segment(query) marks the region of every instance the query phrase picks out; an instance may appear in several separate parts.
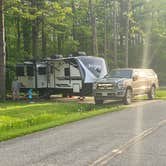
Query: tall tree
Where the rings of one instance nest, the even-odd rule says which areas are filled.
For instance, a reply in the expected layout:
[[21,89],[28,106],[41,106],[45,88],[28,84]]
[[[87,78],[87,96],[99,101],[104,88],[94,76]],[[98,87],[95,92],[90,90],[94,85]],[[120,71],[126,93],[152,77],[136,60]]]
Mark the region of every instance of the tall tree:
[[[35,60],[38,58],[38,34],[39,22],[37,17],[33,20],[32,25],[32,55]],[[31,0],[31,3],[32,9],[33,7],[32,14],[34,14],[34,16],[37,9],[37,1],[35,0]]]
[[117,2],[118,1],[114,0],[114,9],[113,16],[114,14],[113,19],[113,24],[114,24],[113,28],[114,42],[114,52],[113,50],[114,54],[114,67],[117,67],[118,65],[117,49],[117,41],[118,43],[117,39],[118,41],[117,27]]
[[4,21],[3,6],[3,0],[0,0],[0,100],[5,100],[6,87],[5,83],[6,85],[5,81],[6,83],[6,75],[5,77],[6,73],[5,71],[6,69],[6,61],[5,46],[5,38]]
[[129,64],[128,63],[129,59],[128,61],[129,54],[128,56],[129,52],[129,27],[130,29],[129,24],[129,16],[130,4],[130,0],[126,0],[126,19],[125,34],[125,67],[128,67]]
[[98,52],[97,37],[97,32],[96,21],[96,17],[94,13],[94,4],[93,0],[89,0],[90,15],[91,24],[92,30],[92,36],[93,50],[93,56],[98,56]]

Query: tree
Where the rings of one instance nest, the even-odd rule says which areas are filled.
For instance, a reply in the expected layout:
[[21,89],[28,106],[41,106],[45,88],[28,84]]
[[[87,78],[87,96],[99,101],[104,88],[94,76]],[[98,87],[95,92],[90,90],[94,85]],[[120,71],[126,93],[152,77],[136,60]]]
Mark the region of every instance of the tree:
[[166,5],[165,0],[113,0],[44,0],[7,0],[3,2],[5,7],[4,14],[5,15],[6,47],[7,56],[6,58],[7,66],[12,66],[12,72],[10,71],[10,75],[14,76],[14,72],[15,64],[22,63],[25,59],[38,58],[48,57],[54,54],[61,54],[66,56],[78,50],[87,52],[88,55],[100,56],[104,57],[110,69],[111,69],[117,66],[122,67],[126,66],[133,67],[150,67],[159,72],[159,76],[162,82],[166,81],[165,67],[164,62],[166,58],[166,51],[165,47],[166,37],[166,9]]
[[[37,16],[32,22],[32,55],[35,60],[38,58],[38,35],[39,21]],[[31,5],[33,9],[32,12],[33,15],[35,15],[35,11],[36,11],[38,6],[37,5],[37,1],[35,0],[31,0]]]
[[98,52],[97,37],[97,32],[96,21],[96,17],[94,13],[94,4],[93,0],[89,0],[90,15],[91,24],[92,30],[92,36],[93,50],[93,56],[98,56]]
[[130,0],[126,0],[126,19],[125,34],[125,67],[128,67],[129,63],[128,61],[130,60],[128,60],[129,54],[129,28],[130,30],[129,23],[129,16],[130,4]]
[[3,6],[3,0],[0,0],[0,100],[5,100],[6,88],[6,76],[5,78],[6,72],[6,61],[5,46],[5,38],[4,21]]
[[117,67],[118,67],[118,63],[117,50],[117,39],[118,41],[117,37],[118,39],[117,28],[117,4],[116,0],[114,0],[114,5],[113,20],[113,25],[114,23],[113,29],[114,43],[114,52],[113,50],[114,54],[114,66]]

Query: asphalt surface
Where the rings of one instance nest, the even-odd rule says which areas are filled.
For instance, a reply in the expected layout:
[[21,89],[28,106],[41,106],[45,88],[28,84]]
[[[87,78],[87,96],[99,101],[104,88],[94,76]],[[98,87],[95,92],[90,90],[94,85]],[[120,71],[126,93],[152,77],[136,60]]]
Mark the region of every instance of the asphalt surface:
[[166,101],[147,101],[145,102],[139,102],[135,103],[129,108],[120,112],[108,113],[103,115],[58,127],[11,140],[0,143],[0,166],[91,166],[100,165],[123,166],[166,166]]

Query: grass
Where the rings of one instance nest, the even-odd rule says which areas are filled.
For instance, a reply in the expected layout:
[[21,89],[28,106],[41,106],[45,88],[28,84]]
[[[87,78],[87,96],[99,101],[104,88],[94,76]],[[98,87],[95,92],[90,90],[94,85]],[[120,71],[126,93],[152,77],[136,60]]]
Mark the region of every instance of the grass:
[[29,103],[12,103],[6,102],[8,103],[1,103],[0,106],[0,141],[6,140],[12,138],[19,136],[46,129],[57,126],[76,121],[86,118],[98,115],[109,112],[117,111],[123,109],[121,108],[125,108],[121,105],[120,106],[116,105],[100,107],[93,104],[87,104],[67,103],[45,102],[31,104]]
[[[122,105],[117,105],[117,104],[101,106],[96,106],[93,104],[86,104],[70,103],[48,102],[34,103],[32,104],[24,102],[7,102],[5,103],[0,103],[0,141],[6,140],[12,138],[19,136],[24,135],[38,131],[61,125],[72,122],[91,117],[105,113],[110,112],[122,110],[125,107]],[[166,99],[166,90],[158,90],[156,93],[156,98],[159,99]],[[147,97],[144,97],[140,99],[147,99]]]
[[[160,90],[160,89],[156,91],[156,99],[161,99],[162,100],[166,99],[166,90]],[[135,99],[142,100],[147,100],[148,99],[147,95],[143,96],[136,96]]]
[[166,99],[166,90],[157,90],[156,94],[156,98],[159,99]]

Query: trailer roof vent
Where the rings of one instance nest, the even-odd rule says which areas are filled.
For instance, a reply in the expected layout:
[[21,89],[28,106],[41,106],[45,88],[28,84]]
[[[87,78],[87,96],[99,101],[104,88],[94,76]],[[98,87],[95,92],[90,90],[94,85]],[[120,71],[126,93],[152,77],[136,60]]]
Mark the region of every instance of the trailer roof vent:
[[80,51],[78,53],[79,56],[87,56],[86,52]]
[[51,58],[52,59],[58,59],[63,58],[63,55],[59,54],[54,54],[56,55],[52,55]]
[[73,56],[87,56],[86,52],[80,51],[73,53]]

